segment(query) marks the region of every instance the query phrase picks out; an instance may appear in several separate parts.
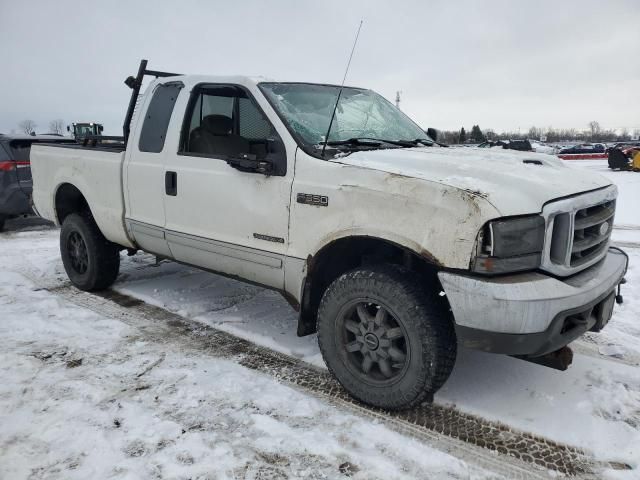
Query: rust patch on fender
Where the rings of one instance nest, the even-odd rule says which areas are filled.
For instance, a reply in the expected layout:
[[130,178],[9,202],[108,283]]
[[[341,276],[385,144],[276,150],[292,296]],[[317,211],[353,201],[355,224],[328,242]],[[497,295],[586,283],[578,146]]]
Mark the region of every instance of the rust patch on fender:
[[490,196],[486,193],[479,190],[467,189],[466,187],[465,189],[461,189],[465,192],[474,196],[478,196],[485,199],[489,197]]

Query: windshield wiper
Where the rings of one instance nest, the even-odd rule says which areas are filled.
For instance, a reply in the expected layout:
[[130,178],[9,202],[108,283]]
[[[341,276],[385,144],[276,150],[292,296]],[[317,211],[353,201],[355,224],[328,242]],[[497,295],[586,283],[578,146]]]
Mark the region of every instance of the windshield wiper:
[[430,146],[437,145],[441,147],[449,147],[449,145],[430,139],[422,138],[420,138],[415,140],[416,143],[421,143],[426,146]]
[[[342,146],[346,145],[361,146],[380,146],[382,142],[376,141],[370,141],[373,139],[353,138],[349,138],[351,139],[343,140],[329,141],[325,143],[330,146]],[[370,140],[368,141],[362,141],[364,140]]]
[[[413,140],[407,140],[399,139],[397,140],[383,139],[371,137],[355,137],[345,140],[338,140],[326,142],[326,145],[334,147],[346,147],[352,149],[367,148],[371,149],[400,147],[405,148],[411,148],[421,146],[419,145],[433,146],[434,144],[433,140],[421,138]],[[317,148],[325,144],[317,144]],[[391,145],[395,147],[382,146],[384,145]]]
[[397,146],[404,147],[409,147],[417,145],[414,141],[404,140],[394,140],[382,139],[370,137],[355,137],[345,140],[329,141],[326,145],[335,146],[347,145],[362,146],[380,146],[384,143]]
[[389,144],[407,148],[416,147],[420,144],[427,146],[432,146],[437,143],[430,139],[423,138],[419,138],[412,140],[397,139],[397,140],[382,139],[370,137],[357,137],[343,141],[328,142],[328,145],[358,144],[363,144],[367,145],[371,143],[367,143],[361,142],[361,140],[372,142],[376,142]]

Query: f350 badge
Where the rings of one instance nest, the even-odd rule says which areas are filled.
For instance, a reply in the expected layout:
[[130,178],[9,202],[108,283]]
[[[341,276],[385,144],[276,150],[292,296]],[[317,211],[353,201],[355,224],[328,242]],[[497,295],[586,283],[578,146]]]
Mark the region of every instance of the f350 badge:
[[328,196],[319,195],[313,194],[301,193],[297,193],[297,203],[305,204],[310,205],[328,207]]

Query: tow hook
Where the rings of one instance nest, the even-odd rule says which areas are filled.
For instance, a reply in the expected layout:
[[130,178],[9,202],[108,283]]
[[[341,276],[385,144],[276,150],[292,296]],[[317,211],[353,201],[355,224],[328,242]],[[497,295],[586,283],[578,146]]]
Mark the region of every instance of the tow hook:
[[517,358],[533,363],[558,370],[565,371],[572,363],[573,357],[573,353],[570,347],[565,346],[557,350],[542,356],[535,357],[521,356],[515,356]]
[[617,287],[617,293],[615,299],[617,304],[622,304],[624,301],[623,297],[621,293],[621,285],[627,283],[626,278],[623,277]]

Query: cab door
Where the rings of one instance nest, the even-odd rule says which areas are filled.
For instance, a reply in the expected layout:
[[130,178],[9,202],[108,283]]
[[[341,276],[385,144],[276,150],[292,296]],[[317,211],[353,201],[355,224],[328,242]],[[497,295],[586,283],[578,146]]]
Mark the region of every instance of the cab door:
[[183,87],[183,82],[173,82],[155,84],[150,94],[145,95],[143,104],[139,105],[138,120],[134,123],[135,129],[130,136],[124,174],[124,190],[126,201],[126,215],[125,222],[130,234],[141,249],[168,258],[172,256],[164,233],[165,221],[165,170],[164,166],[166,153],[165,141],[170,120],[178,97]]
[[173,189],[165,191],[166,237],[174,259],[276,288],[284,288],[284,257],[288,243],[289,205],[293,175],[292,168],[287,168],[287,158],[284,145],[274,126],[246,88],[238,85],[209,84],[194,86],[187,106],[183,125],[172,125],[172,129],[183,131],[175,152],[167,153],[165,171],[171,179]]

